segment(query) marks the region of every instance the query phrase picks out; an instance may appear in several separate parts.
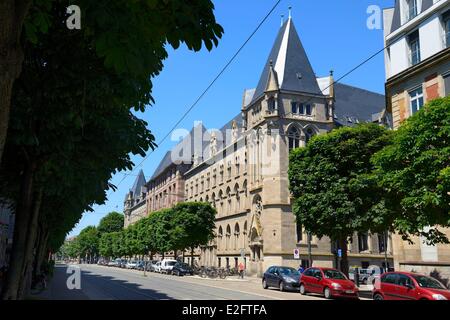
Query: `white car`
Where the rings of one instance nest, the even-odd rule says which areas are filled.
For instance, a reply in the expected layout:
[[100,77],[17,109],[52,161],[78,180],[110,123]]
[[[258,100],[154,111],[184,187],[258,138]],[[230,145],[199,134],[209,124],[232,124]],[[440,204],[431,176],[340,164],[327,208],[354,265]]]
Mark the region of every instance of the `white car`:
[[126,268],[129,269],[135,269],[137,266],[137,261],[130,261],[126,264]]
[[159,262],[155,262],[157,263],[153,266],[154,272],[161,273],[161,261],[157,261]]
[[161,271],[159,272],[167,274],[171,274],[173,267],[177,262],[177,260],[169,259],[165,259],[161,261],[161,268],[160,266]]

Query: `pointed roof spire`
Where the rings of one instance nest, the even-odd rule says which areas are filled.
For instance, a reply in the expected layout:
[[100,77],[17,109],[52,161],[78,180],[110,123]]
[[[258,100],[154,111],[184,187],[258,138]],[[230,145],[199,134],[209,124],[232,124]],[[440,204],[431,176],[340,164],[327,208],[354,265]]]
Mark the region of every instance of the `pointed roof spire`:
[[292,18],[291,14],[292,8],[292,6],[290,6],[288,7],[289,11],[289,18],[287,19],[291,19]]
[[137,177],[131,190],[133,193],[133,197],[140,196],[141,190],[142,187],[145,186],[146,182],[143,170],[141,169],[139,172]]
[[281,23],[280,27],[283,27],[284,21],[284,14],[282,14],[281,17]]
[[273,69],[277,77],[279,89],[289,91],[317,94],[321,94],[314,72],[296,30],[292,19],[288,19],[284,23],[279,32],[260,77],[252,102],[256,101],[264,94],[271,75],[270,61],[273,60]]
[[269,65],[269,74],[266,85],[265,92],[278,91],[279,89],[278,78],[273,66],[273,62],[274,61],[270,60]]

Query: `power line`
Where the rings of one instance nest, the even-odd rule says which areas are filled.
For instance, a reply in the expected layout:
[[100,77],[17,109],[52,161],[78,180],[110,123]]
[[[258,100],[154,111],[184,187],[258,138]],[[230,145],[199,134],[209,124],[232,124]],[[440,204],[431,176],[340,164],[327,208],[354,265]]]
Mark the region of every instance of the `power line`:
[[[170,130],[157,144],[158,148],[186,117],[206,94],[209,90],[228,68],[235,59],[260,28],[273,12],[282,0],[278,0],[271,9],[261,21],[256,28],[244,42],[236,52],[215,77],[206,88],[199,96],[195,101],[185,112],[182,116],[173,126]],[[150,155],[155,151],[157,147],[155,149],[151,150],[137,166],[135,166],[129,174],[125,173],[125,175],[119,182],[116,186],[117,189],[122,182],[147,160]]]

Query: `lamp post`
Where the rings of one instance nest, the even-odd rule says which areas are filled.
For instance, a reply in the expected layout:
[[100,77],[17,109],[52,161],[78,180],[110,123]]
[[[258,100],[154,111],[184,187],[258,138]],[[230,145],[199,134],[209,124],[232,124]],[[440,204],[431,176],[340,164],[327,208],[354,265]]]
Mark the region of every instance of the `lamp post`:
[[307,238],[308,254],[308,267],[312,267],[312,256],[311,239],[311,232],[308,231],[307,234]]
[[385,231],[384,235],[385,239],[384,250],[385,268],[385,272],[389,272],[388,263],[387,253],[388,247],[388,231]]

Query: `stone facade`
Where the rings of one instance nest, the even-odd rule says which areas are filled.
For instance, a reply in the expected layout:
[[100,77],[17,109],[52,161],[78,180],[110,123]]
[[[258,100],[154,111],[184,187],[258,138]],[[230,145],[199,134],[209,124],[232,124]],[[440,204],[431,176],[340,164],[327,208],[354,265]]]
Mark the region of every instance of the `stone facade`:
[[[208,134],[210,141],[203,154],[203,162],[193,166],[185,175],[185,187],[186,201],[207,201],[217,209],[216,238],[207,246],[201,248],[201,264],[209,266],[234,267],[243,261],[249,274],[261,275],[270,265],[283,265],[297,267],[308,259],[308,238],[301,226],[297,226],[292,210],[288,181],[289,152],[291,148],[304,146],[313,135],[326,133],[338,125],[370,121],[372,115],[381,111],[384,107],[382,96],[378,106],[371,106],[372,112],[365,118],[346,110],[344,104],[336,97],[347,88],[334,86],[333,76],[316,79],[290,18],[282,27],[263,72],[258,88],[244,91],[242,113],[221,129]],[[381,266],[385,258],[383,248],[379,248],[378,235],[359,235],[355,235],[355,241],[349,245],[349,265],[366,266],[375,264]],[[312,259],[315,266],[337,266],[331,242],[326,238],[319,239],[313,236],[310,242]],[[294,260],[293,251],[296,247],[300,249],[300,260]],[[387,259],[392,266],[390,244]],[[370,96],[353,102],[359,105]],[[219,148],[217,141],[223,142]],[[296,55],[291,55],[295,48]]]
[[[446,1],[423,0],[416,17],[401,17],[401,11],[406,12],[408,3],[397,1],[395,8],[385,10],[384,14],[385,36],[385,43],[389,50],[385,53],[386,79],[387,112],[392,113],[392,129],[397,129],[399,125],[428,101],[450,95],[450,3]],[[450,245],[441,244],[436,246],[428,246],[420,237],[412,237],[412,243],[404,242],[399,235],[393,235],[393,250],[395,266],[397,270],[415,271],[424,273],[439,272],[443,278],[450,279]],[[442,231],[450,238],[450,229],[443,229]],[[416,35],[418,43],[412,40],[412,35]],[[413,54],[418,58],[413,61]]]

